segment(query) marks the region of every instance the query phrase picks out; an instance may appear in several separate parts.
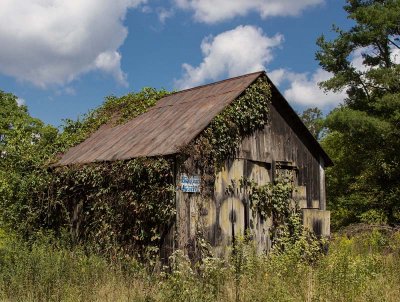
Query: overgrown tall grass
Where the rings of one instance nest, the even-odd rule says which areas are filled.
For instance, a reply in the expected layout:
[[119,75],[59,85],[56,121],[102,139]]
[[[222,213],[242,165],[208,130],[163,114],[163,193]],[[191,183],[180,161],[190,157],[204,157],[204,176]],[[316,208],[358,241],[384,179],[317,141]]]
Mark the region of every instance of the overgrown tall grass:
[[94,255],[88,255],[78,248],[70,249],[62,248],[45,240],[41,240],[28,244],[10,236],[0,235],[0,301],[196,301],[400,301],[400,232],[390,233],[372,231],[349,238],[345,236],[337,236],[330,244],[329,252],[314,263],[305,263],[295,250],[264,256],[257,255],[251,244],[240,242],[234,256],[228,261],[206,256],[202,262],[192,265],[180,251],[176,252],[171,259],[171,267],[167,269],[143,266],[128,257],[124,259],[107,259]]

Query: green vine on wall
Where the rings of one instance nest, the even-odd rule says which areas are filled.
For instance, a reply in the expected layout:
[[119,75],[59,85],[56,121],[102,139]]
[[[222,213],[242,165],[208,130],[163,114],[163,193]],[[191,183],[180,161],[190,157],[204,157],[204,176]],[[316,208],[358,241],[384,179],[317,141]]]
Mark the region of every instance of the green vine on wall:
[[293,199],[293,193],[296,189],[294,182],[293,170],[282,170],[276,174],[275,182],[270,182],[264,185],[260,185],[252,179],[242,178],[239,181],[233,180],[226,190],[226,194],[234,194],[238,189],[245,190],[248,195],[248,200],[252,213],[254,219],[258,213],[264,221],[268,219],[272,219],[272,225],[270,229],[273,252],[278,253],[291,252],[306,261],[313,262],[320,256],[325,242],[317,237],[303,226],[302,219],[302,214],[297,201]]
[[[174,194],[173,163],[171,159],[163,158],[140,158],[124,161],[106,162],[77,166],[59,167],[53,171],[49,193],[49,209],[45,209],[52,221],[47,221],[49,229],[66,228],[70,230],[71,238],[75,241],[92,243],[95,248],[107,253],[116,248],[137,252],[141,257],[148,250],[157,251],[160,247],[164,236],[172,222],[175,213]],[[146,112],[156,104],[158,100],[170,94],[165,90],[157,90],[153,88],[145,88],[137,93],[130,93],[122,97],[108,96],[102,106],[84,116],[82,121],[67,121],[61,140],[67,148],[82,141],[104,124],[122,124]]]
[[252,84],[235,100],[213,119],[207,128],[194,140],[187,146],[182,149],[180,153],[184,171],[192,175],[200,173],[202,177],[202,191],[207,195],[211,195],[214,188],[215,174],[222,166],[227,159],[232,159],[236,154],[243,138],[252,134],[256,131],[263,129],[265,125],[269,122],[269,112],[271,97],[271,90],[269,85],[264,77],[260,77]]
[[127,161],[118,161],[110,163],[99,163],[82,166],[60,167],[54,171],[49,193],[51,202],[46,210],[49,215],[42,218],[50,229],[62,227],[68,228],[74,241],[92,243],[98,251],[104,253],[115,252],[116,248],[121,249],[130,254],[136,251],[140,256],[150,249],[157,251],[160,246],[162,237],[167,233],[175,215],[173,176],[173,161],[162,158],[140,158]]

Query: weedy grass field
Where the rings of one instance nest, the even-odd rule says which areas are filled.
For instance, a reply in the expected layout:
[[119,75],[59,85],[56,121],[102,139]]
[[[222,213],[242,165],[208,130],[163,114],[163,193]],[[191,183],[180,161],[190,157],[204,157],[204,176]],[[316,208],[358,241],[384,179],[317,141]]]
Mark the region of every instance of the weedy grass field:
[[252,245],[240,240],[231,259],[224,260],[212,257],[204,257],[200,262],[193,264],[178,250],[171,258],[170,267],[143,265],[128,257],[117,259],[108,259],[85,252],[78,248],[69,249],[53,243],[45,237],[32,243],[26,243],[14,237],[2,233],[0,237],[0,301],[211,301],[399,301],[400,293],[400,232],[379,230],[375,229],[355,234],[336,234],[330,243],[328,252],[313,262],[302,261],[303,257],[294,249],[277,254],[273,253],[268,256],[258,255]]

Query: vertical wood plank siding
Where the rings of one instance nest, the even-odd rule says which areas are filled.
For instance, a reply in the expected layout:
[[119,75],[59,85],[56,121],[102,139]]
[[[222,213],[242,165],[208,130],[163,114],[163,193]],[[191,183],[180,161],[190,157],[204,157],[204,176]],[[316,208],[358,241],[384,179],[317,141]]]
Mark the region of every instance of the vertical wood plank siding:
[[320,201],[320,183],[319,158],[313,151],[299,136],[287,122],[279,111],[279,108],[276,108],[274,103],[272,103],[270,113],[270,119],[271,123],[262,130],[255,133],[252,136],[244,138],[238,154],[238,158],[271,164],[274,162],[286,162],[293,166],[298,168],[298,186],[306,186],[307,198],[307,207],[313,207],[313,201]]

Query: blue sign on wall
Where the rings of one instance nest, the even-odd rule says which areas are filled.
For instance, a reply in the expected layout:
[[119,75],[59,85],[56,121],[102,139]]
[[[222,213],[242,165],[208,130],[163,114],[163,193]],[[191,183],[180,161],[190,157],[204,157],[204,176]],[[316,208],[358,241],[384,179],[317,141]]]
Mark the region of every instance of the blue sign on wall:
[[183,192],[195,193],[199,193],[200,191],[200,176],[197,175],[193,176],[188,176],[185,174],[181,174],[181,176],[180,187]]

